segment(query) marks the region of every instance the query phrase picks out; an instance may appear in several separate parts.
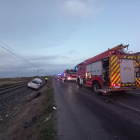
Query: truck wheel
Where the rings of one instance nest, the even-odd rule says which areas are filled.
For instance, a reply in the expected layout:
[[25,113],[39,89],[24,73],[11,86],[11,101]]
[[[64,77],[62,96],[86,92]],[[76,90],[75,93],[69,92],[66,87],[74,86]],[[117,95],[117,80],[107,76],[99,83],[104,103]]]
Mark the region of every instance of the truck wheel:
[[94,82],[92,86],[93,90],[96,94],[101,95],[101,94],[102,93],[97,90],[101,88],[101,87],[99,83],[100,82]]
[[78,87],[80,85],[80,81],[78,77],[77,83]]
[[81,87],[80,80],[78,77],[77,84],[80,88]]

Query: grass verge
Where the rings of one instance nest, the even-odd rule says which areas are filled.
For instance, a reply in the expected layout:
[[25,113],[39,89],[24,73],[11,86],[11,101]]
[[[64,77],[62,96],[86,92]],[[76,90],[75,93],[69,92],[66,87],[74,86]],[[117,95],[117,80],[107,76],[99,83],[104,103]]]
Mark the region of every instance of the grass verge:
[[[52,79],[50,77],[47,84],[47,88],[43,91],[41,96],[42,96],[43,99],[40,101],[39,106],[40,106],[39,109],[37,117],[37,120],[31,131],[28,134],[26,138],[29,140],[53,140],[55,139],[54,122],[53,113],[54,109],[53,111],[54,101],[54,91],[52,83]],[[48,118],[50,115],[51,113],[51,115],[50,119],[45,122],[46,118]]]
[[[46,99],[46,101],[45,99],[43,103],[42,101],[42,103],[44,107],[44,109],[40,112],[40,116],[42,116],[42,117],[41,121],[42,119],[45,120],[47,116],[48,117],[49,117],[51,113],[51,118],[47,121],[43,123],[39,132],[39,139],[44,140],[54,140],[55,131],[54,130],[54,125],[53,114],[52,116],[53,111],[54,99],[53,100],[54,95],[54,91],[52,87],[51,87],[49,88],[45,91]],[[47,105],[46,103],[47,101]]]

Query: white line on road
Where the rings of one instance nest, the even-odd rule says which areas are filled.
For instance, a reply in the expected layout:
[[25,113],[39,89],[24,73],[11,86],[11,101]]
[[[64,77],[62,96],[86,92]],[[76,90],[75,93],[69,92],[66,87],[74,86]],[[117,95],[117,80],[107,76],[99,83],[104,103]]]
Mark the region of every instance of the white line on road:
[[136,111],[139,112],[140,112],[140,110],[127,105],[117,101],[117,103],[122,105],[126,107]]

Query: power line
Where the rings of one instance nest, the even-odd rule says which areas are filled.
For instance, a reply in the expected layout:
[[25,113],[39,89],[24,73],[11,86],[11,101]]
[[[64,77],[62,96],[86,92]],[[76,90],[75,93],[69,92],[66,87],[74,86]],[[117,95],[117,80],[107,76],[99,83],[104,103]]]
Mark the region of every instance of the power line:
[[[14,55],[15,55],[23,60],[24,61],[30,64],[35,67],[38,67],[36,66],[30,62],[18,53],[6,44],[2,41],[0,39],[1,44],[2,43],[10,49],[10,50],[7,50],[9,51],[13,54],[14,51]],[[4,48],[6,49],[5,46]],[[11,50],[12,50],[12,52],[10,51]],[[2,45],[2,47],[3,47],[3,46]],[[19,56],[17,56],[17,55],[18,55]]]
[[3,46],[1,44],[0,47],[1,47],[11,53],[24,61],[33,66],[37,68],[39,68],[27,60],[25,59],[17,53],[16,55],[15,51],[13,52],[10,50],[9,50]]
[[[11,62],[18,65],[23,65],[20,63],[16,64],[18,63],[16,61],[12,61],[8,59],[6,59],[2,57],[0,57],[0,59],[5,60],[9,63],[11,63]],[[28,68],[28,67],[27,66],[27,68]]]
[[[11,63],[11,62],[14,63],[15,66],[15,64],[20,65],[22,64],[18,64],[15,62],[16,61],[11,61],[11,60],[0,57],[0,59],[8,61],[8,63],[12,64]],[[24,66],[27,68],[28,68],[30,67]],[[22,73],[20,74],[22,75]],[[36,71],[36,70],[35,69],[35,71]],[[21,76],[21,77],[22,77],[23,76]]]
[[10,47],[2,41],[0,39],[1,44],[2,43],[15,53],[19,56],[23,58],[24,59],[20,54],[15,51]]

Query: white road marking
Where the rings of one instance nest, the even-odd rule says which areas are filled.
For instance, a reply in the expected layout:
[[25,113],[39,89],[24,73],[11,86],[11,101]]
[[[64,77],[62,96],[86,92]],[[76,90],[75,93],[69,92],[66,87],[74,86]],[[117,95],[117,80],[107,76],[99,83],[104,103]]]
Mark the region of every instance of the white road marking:
[[117,101],[117,103],[122,105],[133,110],[140,112],[140,110],[132,107],[130,106]]

